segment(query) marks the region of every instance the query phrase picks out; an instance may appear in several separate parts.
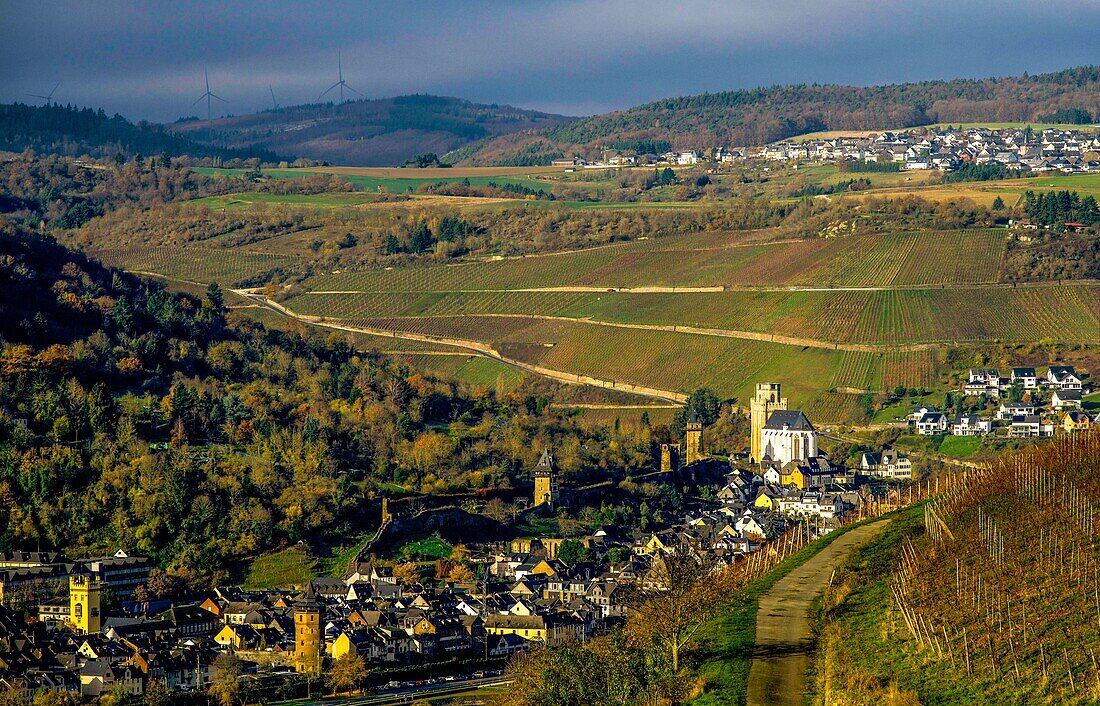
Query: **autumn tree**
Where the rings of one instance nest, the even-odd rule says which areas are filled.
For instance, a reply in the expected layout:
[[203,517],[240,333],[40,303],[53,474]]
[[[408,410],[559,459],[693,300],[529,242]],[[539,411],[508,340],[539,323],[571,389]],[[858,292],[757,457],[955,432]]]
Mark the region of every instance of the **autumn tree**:
[[632,584],[623,599],[630,611],[627,629],[631,636],[642,643],[651,642],[660,645],[668,652],[673,672],[679,672],[681,650],[710,619],[728,598],[731,588],[725,574],[718,569],[703,547],[689,542],[680,542],[668,553],[655,558],[644,581]]
[[348,692],[359,687],[366,678],[367,674],[366,663],[360,655],[349,652],[336,660],[330,671],[330,677],[334,692]]
[[237,656],[231,653],[221,653],[214,661],[212,666],[215,671],[213,681],[209,689],[210,694],[220,706],[234,706],[238,699],[241,689],[240,677],[243,672],[243,664]]

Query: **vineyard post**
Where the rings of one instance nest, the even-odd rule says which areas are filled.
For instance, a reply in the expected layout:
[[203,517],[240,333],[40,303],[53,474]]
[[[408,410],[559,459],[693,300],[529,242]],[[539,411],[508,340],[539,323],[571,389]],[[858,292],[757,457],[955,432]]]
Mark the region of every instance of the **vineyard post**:
[[963,631],[963,635],[964,649],[965,659],[967,674],[969,677],[972,674],[971,669],[971,665],[968,641],[966,629],[964,626]]

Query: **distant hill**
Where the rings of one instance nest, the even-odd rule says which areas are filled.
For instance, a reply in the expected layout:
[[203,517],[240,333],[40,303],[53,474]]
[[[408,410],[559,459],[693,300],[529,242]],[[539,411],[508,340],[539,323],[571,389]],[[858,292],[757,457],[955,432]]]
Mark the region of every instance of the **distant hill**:
[[110,116],[102,110],[57,105],[33,106],[17,103],[0,105],[0,149],[19,152],[29,148],[41,153],[52,153],[70,156],[89,155],[95,157],[111,157],[118,153],[152,155],[234,158],[258,157],[266,161],[278,161],[278,155],[263,150],[226,148],[200,144],[170,133],[160,126],[144,123],[134,124],[119,115]]
[[383,99],[295,106],[211,120],[185,120],[165,127],[173,134],[214,147],[233,149],[262,149],[282,154],[346,165],[369,166],[400,165],[418,154],[429,153],[443,154],[475,142],[517,132],[557,126],[570,122],[572,118],[501,105],[486,105],[455,98],[426,95],[408,95]]
[[470,164],[530,165],[547,163],[551,158],[578,153],[594,157],[601,148],[644,152],[656,145],[687,149],[720,145],[758,145],[817,130],[869,130],[951,122],[1014,122],[1062,120],[1070,115],[1077,121],[1100,120],[1100,67],[1088,66],[1041,75],[991,79],[964,79],[862,87],[827,85],[800,85],[753,89],[665,99],[626,110],[585,118],[534,132],[509,135],[492,139],[458,156]]

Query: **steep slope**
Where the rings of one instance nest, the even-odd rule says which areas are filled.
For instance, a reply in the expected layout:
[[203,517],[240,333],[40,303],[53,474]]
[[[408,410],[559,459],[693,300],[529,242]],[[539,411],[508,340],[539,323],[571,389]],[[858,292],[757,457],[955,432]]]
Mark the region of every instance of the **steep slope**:
[[32,149],[40,153],[55,153],[69,156],[90,155],[94,157],[111,157],[120,152],[130,154],[234,158],[258,157],[266,161],[278,160],[278,156],[264,150],[225,148],[200,144],[167,132],[163,128],[143,123],[136,125],[119,115],[109,116],[102,110],[55,105],[45,106],[31,106],[18,103],[0,106],[0,150],[17,151]]
[[383,99],[355,101],[341,104],[309,104],[205,121],[192,120],[178,122],[167,127],[172,133],[207,145],[235,149],[261,149],[340,164],[365,166],[399,165],[418,154],[431,152],[442,154],[480,140],[516,132],[551,127],[568,122],[571,118],[500,105],[486,105],[455,98],[424,95],[409,95]]
[[939,497],[918,513],[906,513],[839,572],[823,599],[815,703],[880,704],[959,704],[963,703],[1038,704],[1096,703],[1100,695],[1096,652],[1100,644],[1100,599],[1097,518],[1099,437],[1088,432],[1064,436],[1000,457],[983,469],[970,469]]
[[937,122],[1014,121],[1039,121],[1055,119],[1100,119],[1100,67],[1088,66],[1042,75],[992,79],[965,79],[863,87],[828,85],[803,85],[762,88],[665,99],[618,112],[590,117],[535,132],[510,135],[488,141],[464,158],[471,164],[537,164],[573,151],[592,156],[601,148],[648,152],[654,145],[678,148],[761,144],[812,131],[832,129],[866,130],[903,127]]

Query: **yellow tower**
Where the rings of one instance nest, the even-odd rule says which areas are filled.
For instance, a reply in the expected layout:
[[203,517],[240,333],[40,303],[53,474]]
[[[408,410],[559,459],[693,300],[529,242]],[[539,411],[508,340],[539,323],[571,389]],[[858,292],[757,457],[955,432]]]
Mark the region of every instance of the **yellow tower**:
[[544,450],[534,472],[534,494],[533,498],[534,506],[546,504],[552,507],[558,498],[558,484],[556,472],[553,466],[553,459],[548,450]]
[[102,625],[101,598],[102,583],[94,576],[81,574],[70,576],[69,581],[70,607],[70,622],[81,634],[90,634],[99,633]]
[[750,443],[752,461],[759,462],[761,458],[761,439],[762,431],[771,413],[778,410],[787,410],[787,400],[781,396],[781,387],[779,383],[757,383],[756,392],[750,403],[751,438]]
[[685,460],[686,464],[691,464],[703,458],[702,445],[702,441],[703,423],[694,409],[685,425],[685,439],[686,443]]
[[294,603],[295,644],[294,661],[296,671],[300,673],[319,673],[321,669],[321,645],[322,641],[321,624],[321,606],[310,582],[305,594]]

